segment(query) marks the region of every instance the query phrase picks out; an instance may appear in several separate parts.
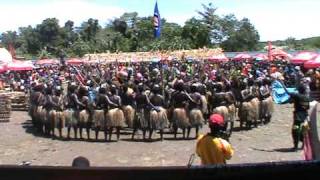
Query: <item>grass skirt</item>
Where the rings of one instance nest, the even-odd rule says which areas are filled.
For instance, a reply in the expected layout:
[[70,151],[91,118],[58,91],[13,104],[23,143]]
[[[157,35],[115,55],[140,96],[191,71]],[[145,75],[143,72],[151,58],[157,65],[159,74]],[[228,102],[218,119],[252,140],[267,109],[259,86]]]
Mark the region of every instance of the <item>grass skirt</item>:
[[145,130],[145,129],[149,128],[149,124],[148,115],[147,111],[145,109],[141,109],[137,111],[136,116],[134,120],[134,128],[139,129]]
[[230,122],[234,122],[236,119],[237,109],[235,105],[233,104],[231,105],[230,105],[226,108],[228,108],[229,116],[229,120]]
[[199,125],[201,128],[204,122],[203,114],[201,110],[199,109],[192,109],[190,112],[189,116],[191,125],[193,127],[198,127]]
[[229,111],[227,107],[225,106],[220,106],[218,107],[213,110],[213,113],[216,113],[221,115],[222,117],[223,115],[224,120],[227,121],[229,120]]
[[37,111],[37,116],[38,116],[41,123],[41,124],[45,124],[48,123],[48,117],[46,109],[41,106],[38,106]]
[[125,117],[125,121],[129,128],[133,128],[133,123],[135,116],[135,110],[132,106],[128,105],[129,106],[123,106],[123,112]]
[[242,103],[239,110],[239,117],[241,122],[253,122],[255,114],[253,110],[252,105],[250,102],[242,102]]
[[125,125],[125,119],[124,114],[122,110],[118,108],[115,108],[110,110],[107,112],[106,119],[106,123],[107,121],[106,126],[109,127],[124,127]]
[[208,103],[206,98],[203,94],[201,97],[202,106],[201,110],[203,114],[208,114],[209,113],[208,108]]
[[63,114],[64,114],[66,127],[70,128],[71,127],[77,127],[78,125],[78,121],[77,112],[72,109],[68,109],[64,111]]
[[[253,117],[253,120],[256,121],[260,118],[260,113],[259,115],[260,109],[260,102],[258,98],[255,98],[251,100],[250,103],[251,104],[250,115],[251,116]],[[252,115],[251,114],[252,112]]]
[[64,113],[60,111],[52,110],[47,114],[49,114],[48,118],[50,122],[50,125],[54,128],[61,128],[65,127],[65,122]]
[[105,128],[106,123],[105,112],[104,110],[94,110],[93,117],[93,119],[94,127],[99,128],[97,127],[104,128]]
[[267,117],[271,117],[274,109],[273,105],[274,107],[273,101],[271,96],[261,101],[260,110],[260,117],[263,118]]
[[177,128],[179,128],[183,129],[191,127],[191,125],[185,109],[183,108],[175,108],[173,112],[173,125]]
[[89,112],[87,110],[83,110],[79,112],[79,124],[86,125],[89,121]]
[[167,113],[165,109],[161,107],[159,107],[160,112],[154,111],[156,110],[151,110],[150,113],[150,129],[158,130],[162,130],[168,127],[168,122]]
[[40,114],[37,112],[41,109],[37,108],[40,106],[32,105],[31,105],[29,109],[29,116],[31,117],[32,121],[32,122],[35,126],[36,123],[40,123],[41,122],[40,118]]

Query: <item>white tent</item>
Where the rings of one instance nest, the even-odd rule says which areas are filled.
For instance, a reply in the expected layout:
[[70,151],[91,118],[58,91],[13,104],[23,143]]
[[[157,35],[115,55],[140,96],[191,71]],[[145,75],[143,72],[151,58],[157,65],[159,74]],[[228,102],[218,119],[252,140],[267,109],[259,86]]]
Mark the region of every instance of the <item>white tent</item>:
[[12,62],[12,56],[9,52],[9,51],[4,48],[0,48],[0,64],[8,63]]

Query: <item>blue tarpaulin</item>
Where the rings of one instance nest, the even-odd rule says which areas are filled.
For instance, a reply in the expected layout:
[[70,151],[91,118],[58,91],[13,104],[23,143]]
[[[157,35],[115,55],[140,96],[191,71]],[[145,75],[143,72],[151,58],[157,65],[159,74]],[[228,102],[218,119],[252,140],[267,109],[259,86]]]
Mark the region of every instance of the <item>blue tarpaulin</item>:
[[[289,102],[290,96],[284,89],[283,85],[278,81],[274,81],[272,84],[272,95],[275,103],[280,104],[284,104]],[[288,92],[291,93],[297,93],[297,92],[296,88],[287,88]]]

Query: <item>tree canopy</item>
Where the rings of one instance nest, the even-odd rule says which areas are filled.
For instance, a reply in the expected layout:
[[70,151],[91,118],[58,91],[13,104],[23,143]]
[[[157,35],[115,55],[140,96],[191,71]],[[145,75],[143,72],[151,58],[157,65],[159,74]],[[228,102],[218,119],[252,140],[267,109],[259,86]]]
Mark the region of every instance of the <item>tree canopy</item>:
[[215,47],[220,46],[226,51],[249,51],[257,49],[259,40],[259,34],[247,17],[239,21],[234,14],[222,16],[216,14],[217,8],[210,3],[209,5],[203,5],[203,10],[198,12],[200,17],[193,17],[186,21],[183,26],[175,23],[167,22],[166,19],[161,19],[162,29],[161,38],[157,39],[153,38],[153,25],[152,21],[153,17],[140,17],[137,12],[124,13],[123,15],[110,21],[104,26],[100,25],[99,20],[91,18],[84,22],[78,27],[74,27],[74,22],[69,20],[62,26],[59,25],[59,20],[55,18],[44,19],[42,23],[35,26],[21,27],[17,31],[8,31],[1,34],[0,39],[3,46],[7,47],[11,44],[16,50],[18,55],[23,56],[43,57],[50,56],[58,56],[62,49],[69,56],[82,56],[87,53],[115,52],[119,51],[128,52],[144,51],[165,50],[190,49],[194,49],[206,47]]

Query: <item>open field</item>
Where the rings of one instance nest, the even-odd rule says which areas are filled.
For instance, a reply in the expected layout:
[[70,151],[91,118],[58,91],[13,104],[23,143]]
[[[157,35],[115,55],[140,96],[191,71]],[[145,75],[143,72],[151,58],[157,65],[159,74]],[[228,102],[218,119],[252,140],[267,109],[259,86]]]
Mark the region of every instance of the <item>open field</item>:
[[[91,162],[91,166],[183,166],[187,164],[190,156],[195,151],[195,140],[173,140],[173,134],[165,134],[165,141],[146,142],[140,141],[131,141],[129,133],[124,133],[119,142],[92,142],[76,140],[61,140],[48,138],[36,133],[30,123],[30,118],[26,112],[19,112],[13,112],[10,123],[0,123],[0,164],[19,164],[24,161],[28,161],[33,165],[69,166],[74,158],[81,155],[87,157]],[[249,131],[239,129],[239,121],[235,125],[235,131],[230,140],[235,150],[235,156],[227,163],[242,163],[265,162],[293,160],[301,160],[303,156],[302,151],[295,152],[291,152],[292,142],[290,133],[292,120],[292,105],[284,105],[280,106],[276,105],[274,115],[270,124],[262,125]],[[206,126],[200,131],[204,134],[208,131]],[[199,164],[199,158],[196,158],[194,164]],[[100,133],[100,139],[103,139],[103,133]],[[141,139],[141,133],[135,137]],[[154,139],[160,136],[156,134]],[[94,135],[92,130],[91,137]],[[191,135],[194,136],[194,130]],[[65,128],[64,133],[67,133]]]

